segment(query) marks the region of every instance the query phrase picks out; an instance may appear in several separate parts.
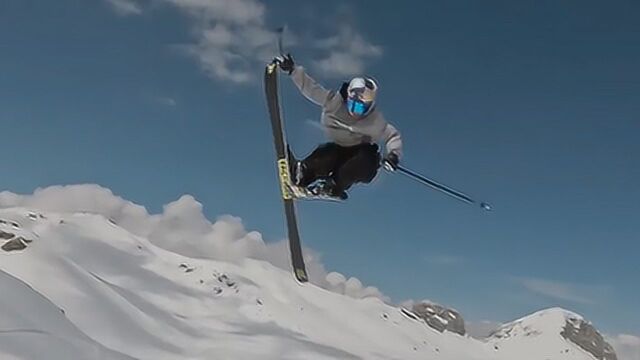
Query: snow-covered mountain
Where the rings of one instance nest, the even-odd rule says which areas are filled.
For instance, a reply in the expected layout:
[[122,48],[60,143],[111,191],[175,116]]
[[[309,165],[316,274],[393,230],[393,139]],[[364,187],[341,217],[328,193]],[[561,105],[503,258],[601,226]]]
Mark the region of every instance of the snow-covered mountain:
[[554,359],[561,355],[563,359],[584,359],[584,353],[587,352],[597,359],[616,360],[616,355],[613,349],[594,328],[590,323],[577,314],[560,308],[543,310],[502,326],[489,337],[488,343],[493,344],[494,350],[507,354],[512,354],[515,359],[517,354],[525,353],[536,359]]
[[505,325],[484,342],[455,332],[424,319],[430,315],[441,322],[458,321],[459,314],[433,307],[403,309],[389,305],[377,297],[354,298],[309,284],[299,285],[288,272],[266,261],[247,258],[225,261],[183,256],[155,245],[147,238],[133,233],[101,214],[70,212],[66,213],[14,207],[0,210],[0,359],[7,359],[304,359],[470,359],[575,360],[616,359],[610,348],[600,354],[588,345],[595,330],[577,315],[558,309],[546,310]]

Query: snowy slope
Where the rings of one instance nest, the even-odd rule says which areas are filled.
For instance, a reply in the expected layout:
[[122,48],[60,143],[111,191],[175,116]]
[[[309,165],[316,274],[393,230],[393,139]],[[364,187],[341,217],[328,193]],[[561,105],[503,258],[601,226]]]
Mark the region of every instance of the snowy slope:
[[2,292],[0,299],[0,352],[2,360],[19,359],[39,359],[43,358],[62,359],[112,359],[123,360],[131,358],[107,349],[86,336],[69,321],[60,309],[23,283],[4,272],[0,272],[0,288]]
[[[547,315],[535,321],[522,320],[517,330],[505,331],[509,336],[491,338],[486,342],[448,332],[441,333],[376,298],[356,299],[328,291],[310,284],[303,286],[294,281],[291,274],[264,261],[247,259],[234,263],[184,257],[155,246],[146,239],[132,234],[101,215],[78,213],[48,213],[21,208],[0,209],[0,232],[7,234],[0,244],[22,236],[26,249],[0,252],[0,290],[3,294],[0,313],[0,359],[7,359],[193,359],[394,359],[546,359],[591,360],[595,358],[558,336],[560,319]],[[526,333],[531,326],[542,333],[532,337]]]

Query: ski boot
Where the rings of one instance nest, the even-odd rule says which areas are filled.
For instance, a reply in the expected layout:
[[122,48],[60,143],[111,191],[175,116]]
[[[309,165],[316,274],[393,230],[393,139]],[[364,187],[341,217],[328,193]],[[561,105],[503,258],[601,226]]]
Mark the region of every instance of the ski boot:
[[330,177],[325,177],[317,180],[306,188],[316,197],[330,200],[336,200],[343,201],[348,199],[348,194],[343,190],[338,189],[334,180]]
[[297,159],[291,150],[289,146],[287,146],[287,153],[289,168],[290,178],[292,185],[296,186],[300,186],[303,178],[304,170],[304,166],[303,162]]

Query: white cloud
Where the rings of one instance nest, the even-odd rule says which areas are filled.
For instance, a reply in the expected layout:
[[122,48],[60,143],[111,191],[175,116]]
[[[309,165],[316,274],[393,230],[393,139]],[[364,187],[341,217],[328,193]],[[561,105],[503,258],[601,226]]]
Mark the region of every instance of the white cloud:
[[[20,195],[5,191],[0,193],[0,208],[23,207],[56,212],[86,212],[99,214],[113,220],[120,226],[137,235],[146,237],[156,245],[186,256],[236,262],[247,257],[264,260],[286,270],[290,270],[290,264],[287,241],[283,240],[273,243],[266,243],[259,232],[246,230],[240,218],[227,215],[220,217],[213,223],[207,219],[203,212],[202,204],[189,195],[185,195],[163,207],[163,212],[159,214],[149,214],[145,208],[113,194],[111,190],[97,185],[86,184],[84,185],[54,186],[36,190],[32,195]],[[337,272],[328,273],[322,263],[319,255],[311,249],[305,248],[304,253],[311,282],[335,292],[357,298],[374,297],[389,301],[377,288],[364,286],[357,278],[347,278]]]
[[[248,83],[255,79],[260,68],[259,64],[265,64],[277,54],[275,26],[269,26],[266,21],[267,7],[261,0],[156,0],[175,7],[188,17],[194,38],[194,43],[180,45],[176,47],[197,60],[206,74],[216,80],[228,81],[239,84]],[[368,60],[382,55],[382,48],[369,42],[350,25],[341,26],[337,34],[323,39],[305,41],[313,52],[320,52],[320,59],[311,63],[321,74],[330,77],[342,77],[363,73]],[[123,15],[141,14],[142,10],[141,0],[105,0]],[[298,42],[295,34],[288,33],[286,37],[288,47]]]
[[317,41],[315,46],[326,54],[323,58],[313,63],[325,75],[331,77],[342,77],[362,74],[369,59],[377,58],[381,56],[383,51],[380,46],[374,45],[365,40],[363,36],[348,25],[344,25],[340,29],[337,35]]
[[125,16],[130,15],[138,15],[142,13],[142,9],[140,5],[134,0],[106,0],[118,14]]
[[356,298],[360,298],[373,297],[381,299],[387,302],[391,300],[383,294],[375,287],[367,286],[365,287],[358,279],[353,277],[346,279],[344,275],[336,272],[331,272],[326,277],[327,284],[325,287],[329,290]]
[[[217,80],[225,80],[237,83],[245,83],[250,81],[257,61],[265,63],[275,54],[275,33],[265,25],[266,6],[257,0],[156,0],[173,6],[184,13],[189,19],[195,39],[195,43],[178,46],[182,51],[198,60],[203,70],[211,77]],[[141,14],[142,10],[141,0],[106,0],[117,12],[123,15]]]
[[275,33],[265,25],[265,19],[266,7],[260,2],[256,0],[162,0],[173,5],[185,13],[191,20],[193,33],[196,39],[195,43],[182,46],[185,51],[198,60],[204,71],[211,77],[218,80],[226,80],[236,83],[245,83],[252,80],[255,66],[258,61],[265,63],[275,54]]
[[595,304],[597,297],[601,296],[609,291],[609,288],[605,286],[593,285],[575,284],[552,280],[524,277],[516,278],[517,282],[529,291],[549,297],[554,299],[584,304]]
[[613,336],[606,336],[606,339],[613,347],[619,360],[640,360],[640,336],[638,336],[627,334],[620,334]]

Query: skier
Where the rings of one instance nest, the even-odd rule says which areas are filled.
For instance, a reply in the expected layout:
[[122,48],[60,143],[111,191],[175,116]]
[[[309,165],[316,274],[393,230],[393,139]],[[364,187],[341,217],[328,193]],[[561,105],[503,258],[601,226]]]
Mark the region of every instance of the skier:
[[315,188],[314,194],[326,195],[343,200],[349,198],[346,192],[355,182],[368,183],[373,180],[380,166],[381,156],[377,142],[385,142],[384,168],[393,172],[398,166],[402,152],[402,143],[401,136],[397,129],[386,121],[376,107],[377,82],[372,78],[363,76],[354,78],[349,82],[343,83],[339,90],[327,90],[308,75],[302,66],[296,65],[291,55],[275,58],[281,70],[289,75],[302,94],[313,103],[322,106],[321,123],[331,141],[317,147],[311,154],[301,161],[295,161],[290,153],[292,182],[300,188]]

